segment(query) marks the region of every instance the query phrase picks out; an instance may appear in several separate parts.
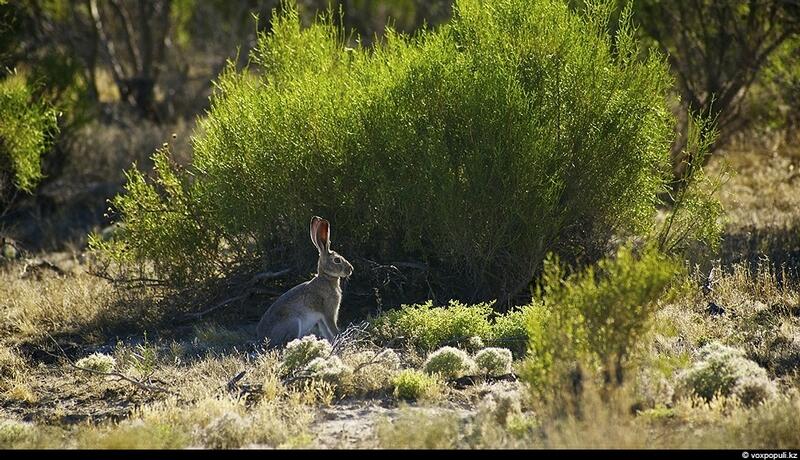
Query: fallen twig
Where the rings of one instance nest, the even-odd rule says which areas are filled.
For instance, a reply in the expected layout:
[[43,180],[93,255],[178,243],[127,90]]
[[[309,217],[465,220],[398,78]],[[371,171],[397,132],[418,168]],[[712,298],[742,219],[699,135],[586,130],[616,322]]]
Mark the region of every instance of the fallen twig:
[[481,375],[467,375],[450,380],[456,389],[463,389],[474,385],[480,382],[491,383],[501,381],[507,381],[514,382],[518,380],[518,375],[511,373],[497,376]]
[[[168,389],[154,385],[149,385],[138,380],[127,376],[118,372],[105,372],[79,366],[72,361],[57,341],[51,336],[47,334],[62,354],[62,356],[72,368],[92,373],[93,374],[115,377],[125,381],[134,385],[137,387],[150,392],[161,392],[179,396],[178,393]],[[53,355],[45,351],[47,353],[53,356]]]
[[48,269],[53,271],[59,275],[64,275],[67,273],[65,271],[56,265],[51,262],[41,259],[36,259],[38,260],[26,261],[20,273],[20,278],[24,278],[30,274],[28,270],[32,268],[36,268],[38,269],[43,268]]
[[254,287],[258,282],[270,279],[278,278],[289,273],[289,268],[273,272],[263,272],[255,274],[246,284],[246,291],[243,293],[224,300],[211,307],[199,312],[191,313],[186,316],[186,320],[195,320],[200,319],[206,315],[215,311],[232,303],[243,300],[252,295],[257,294],[274,294],[274,292]]
[[390,262],[389,266],[395,267],[399,267],[415,269],[419,270],[428,271],[430,267],[426,264],[418,262],[401,262]]
[[226,386],[229,391],[232,391],[240,380],[245,376],[247,370],[243,370],[227,382]]

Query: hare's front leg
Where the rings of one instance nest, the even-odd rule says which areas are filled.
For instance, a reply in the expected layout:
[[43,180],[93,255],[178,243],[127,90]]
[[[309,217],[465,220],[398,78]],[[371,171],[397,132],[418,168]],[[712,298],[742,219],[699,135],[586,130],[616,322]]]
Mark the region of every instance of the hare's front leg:
[[334,322],[323,316],[319,322],[321,332],[325,335],[328,341],[333,342],[336,335],[338,335],[339,331]]

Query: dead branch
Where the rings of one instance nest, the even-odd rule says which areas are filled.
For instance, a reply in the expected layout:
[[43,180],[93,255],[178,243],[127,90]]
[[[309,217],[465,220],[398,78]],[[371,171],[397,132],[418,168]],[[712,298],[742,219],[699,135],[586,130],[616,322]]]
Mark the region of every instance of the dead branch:
[[347,327],[336,336],[332,344],[332,354],[341,351],[346,345],[350,345],[369,342],[369,339],[366,339],[369,335],[368,329],[369,325],[366,321],[361,321],[363,322],[348,325]]
[[518,380],[518,375],[511,373],[497,376],[483,375],[468,375],[453,379],[450,380],[456,389],[464,389],[474,385],[477,383],[482,382],[491,383],[501,381],[508,381],[513,382]]
[[[62,354],[62,358],[66,360],[69,365],[74,369],[85,371],[94,374],[114,377],[132,384],[137,387],[146,391],[153,392],[160,392],[179,396],[179,394],[169,389],[154,385],[150,385],[118,372],[105,372],[79,366],[72,361],[57,341],[49,334],[47,334]],[[46,352],[52,356],[57,357],[48,352]]]
[[196,320],[201,318],[208,314],[228,305],[235,302],[243,300],[252,295],[259,294],[274,294],[274,292],[254,287],[257,283],[265,280],[279,278],[291,272],[289,268],[273,272],[263,272],[255,274],[245,285],[247,290],[242,294],[228,298],[219,303],[200,312],[192,313],[187,315],[186,320]]
[[228,381],[226,385],[225,385],[228,390],[229,391],[233,391],[235,388],[237,384],[245,375],[247,371],[243,370],[236,375]]
[[258,273],[252,277],[248,284],[250,285],[255,284],[262,281],[267,280],[279,278],[288,274],[291,270],[288,268],[274,272],[264,272]]
[[398,267],[414,269],[425,271],[428,271],[430,267],[426,264],[418,262],[390,262],[390,266],[394,267]]
[[391,350],[391,348],[383,348],[375,354],[369,361],[360,364],[353,369],[353,373],[355,373],[366,367],[377,364],[379,364],[386,361],[385,357],[381,358],[381,355],[387,350]]
[[30,261],[26,261],[20,273],[20,278],[25,278],[31,274],[27,271],[32,268],[37,269],[49,269],[62,276],[67,274],[65,271],[56,265],[48,261],[40,259]]
[[248,293],[243,294],[229,298],[205,310],[187,315],[187,319],[197,320],[201,318],[207,314],[232,303],[244,299],[250,295],[249,291]]
[[123,84],[123,80],[124,70],[117,56],[116,50],[113,42],[110,38],[105,28],[96,0],[90,0],[89,5],[89,9],[97,35],[100,39],[106,53],[108,55],[114,80],[118,87],[122,88]]

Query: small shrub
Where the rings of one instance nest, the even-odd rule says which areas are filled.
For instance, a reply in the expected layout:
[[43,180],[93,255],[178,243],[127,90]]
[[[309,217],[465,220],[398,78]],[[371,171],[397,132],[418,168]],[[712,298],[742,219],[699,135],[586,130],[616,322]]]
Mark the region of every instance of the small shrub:
[[303,369],[303,373],[309,375],[310,377],[334,383],[340,382],[344,376],[352,374],[353,369],[343,363],[341,359],[337,356],[330,356],[328,357],[317,357],[310,361]]
[[770,397],[775,393],[774,385],[769,379],[765,370],[756,363],[746,358],[742,351],[713,341],[699,350],[699,360],[690,368],[678,375],[679,389],[679,396],[693,393],[708,401],[717,396],[739,396],[743,404],[757,404]]
[[434,307],[431,302],[414,305],[405,305],[398,309],[387,312],[372,320],[371,328],[379,340],[388,342],[403,337],[407,343],[424,352],[429,352],[443,346],[456,346],[475,351],[483,348],[486,344],[500,346],[511,349],[515,356],[522,357],[526,351],[528,339],[524,309],[515,309],[503,315],[494,314],[491,304],[483,304],[466,305],[452,300],[447,306]]
[[12,187],[30,193],[42,177],[41,166],[41,158],[48,148],[57,127],[56,111],[42,103],[35,100],[32,89],[23,75],[16,73],[0,80],[0,211],[5,204]]
[[79,432],[76,438],[78,448],[85,449],[172,449],[185,448],[190,444],[189,426],[183,419],[179,423],[159,422],[148,423],[140,419],[135,419],[108,426],[91,426],[86,430]]
[[351,393],[360,395],[385,388],[391,385],[392,378],[396,375],[401,365],[400,357],[392,349],[386,349],[379,352],[372,350],[366,350],[353,353],[344,353],[343,358],[344,362],[353,369]]
[[269,403],[260,403],[248,413],[252,415],[251,429],[252,442],[264,445],[286,447],[301,447],[311,441],[311,437],[309,433],[309,428],[315,417],[316,409],[312,406],[293,404],[287,405],[286,401],[276,401]]
[[399,449],[452,449],[458,447],[459,434],[461,426],[459,418],[451,412],[434,409],[416,409],[408,408],[403,410],[395,420],[389,421],[385,419],[380,421],[375,428],[380,448]]
[[0,421],[0,448],[6,449],[15,447],[19,443],[25,440],[33,431],[33,426],[27,423],[19,422],[15,420],[8,419]]
[[526,355],[529,338],[526,323],[526,313],[527,307],[522,308],[516,308],[502,315],[496,316],[494,322],[492,329],[492,336],[488,343],[493,346],[508,348],[516,358],[521,358]]
[[513,360],[511,351],[505,348],[490,347],[480,351],[475,355],[474,360],[478,370],[483,374],[491,376],[497,376],[510,374],[512,370],[512,362]]
[[777,393],[775,385],[767,376],[746,376],[737,380],[736,384],[733,389],[732,394],[738,398],[745,406],[754,406],[773,398]]
[[474,336],[469,338],[466,345],[469,350],[473,351],[477,351],[485,347],[483,339],[479,336]]
[[479,412],[490,414],[496,421],[502,425],[506,425],[510,419],[517,417],[522,414],[521,403],[521,395],[515,391],[492,391],[483,398],[479,407]]
[[401,362],[400,356],[393,349],[385,349],[381,351],[369,350],[360,351],[346,355],[348,361],[352,367],[357,367],[367,369],[380,367],[390,371],[400,370]]
[[32,384],[30,375],[18,374],[14,378],[2,380],[2,386],[4,390],[3,395],[6,398],[11,400],[22,401],[31,404],[36,403],[39,399],[35,388]]
[[116,367],[116,360],[114,357],[100,353],[94,353],[86,357],[80,359],[75,363],[79,367],[89,369],[100,372],[110,372]]
[[635,256],[631,248],[624,246],[618,250],[616,257],[602,260],[595,266],[567,275],[557,259],[549,259],[532,305],[526,309],[530,354],[524,366],[524,374],[533,388],[548,388],[557,381],[563,383],[567,380],[576,381],[583,369],[601,369],[605,384],[622,385],[628,361],[638,343],[651,326],[659,298],[679,271],[676,262],[647,247],[639,257]]
[[149,378],[157,369],[160,364],[165,364],[157,343],[152,343],[145,332],[141,342],[134,345],[128,344],[118,341],[114,351],[115,358],[119,369],[124,369],[126,373],[130,373],[134,376],[141,378]]
[[394,388],[394,396],[399,399],[408,400],[417,400],[432,397],[439,391],[440,382],[434,377],[413,369],[407,369],[401,371],[395,375],[392,381]]
[[399,356],[394,350],[390,349],[385,349],[377,354],[374,359],[375,362],[390,370],[394,371],[399,369],[401,365],[401,361]]
[[468,354],[462,350],[451,347],[443,347],[429,354],[423,365],[424,371],[429,374],[435,374],[447,379],[455,379],[471,373],[475,368],[475,364]]
[[197,437],[206,447],[214,449],[232,449],[242,447],[246,440],[250,428],[250,423],[235,412],[227,412],[222,414],[214,419],[198,433]]
[[734,445],[739,444],[743,449],[747,446],[766,446],[770,449],[782,450],[796,449],[800,442],[800,398],[797,393],[784,395],[768,400],[757,406],[743,409],[740,414],[735,414],[728,419],[725,428],[728,440],[724,447],[729,448]]
[[317,337],[313,335],[309,335],[302,338],[292,340],[287,344],[282,357],[282,365],[284,372],[289,373],[303,369],[307,365],[316,358],[326,358],[332,354],[332,347],[328,341]]
[[673,383],[673,378],[674,372],[670,369],[667,373],[656,367],[659,364],[653,363],[649,363],[640,369],[634,383],[634,393],[638,403],[643,409],[671,405],[674,398],[675,389]]
[[452,300],[447,307],[434,307],[430,301],[423,304],[405,306],[385,313],[374,320],[372,326],[379,339],[387,341],[401,336],[410,344],[425,352],[447,345],[466,344],[475,337],[486,339],[491,337],[491,324],[489,318],[492,313],[491,305],[487,304],[465,305]]

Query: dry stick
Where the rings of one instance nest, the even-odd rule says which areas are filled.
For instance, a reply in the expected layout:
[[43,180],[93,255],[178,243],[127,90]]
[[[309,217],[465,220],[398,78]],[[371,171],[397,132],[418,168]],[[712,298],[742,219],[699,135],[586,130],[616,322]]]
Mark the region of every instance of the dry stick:
[[369,361],[360,364],[353,369],[353,373],[357,372],[366,367],[386,361],[386,358],[384,357],[380,359],[378,358],[387,350],[391,350],[391,348],[382,348],[380,352],[377,352]]
[[[199,319],[212,312],[229,304],[243,299],[254,293],[253,289],[250,289],[243,294],[229,298],[207,309],[200,312],[189,314],[187,319]],[[259,273],[253,276],[250,281],[248,281],[247,285],[253,285],[260,281],[277,278],[289,273],[291,270],[287,268],[276,272],[265,272]],[[255,290],[255,294],[262,291]]]
[[241,300],[245,298],[251,294],[247,293],[232,297],[221,302],[207,309],[200,312],[188,314],[188,319],[199,319],[207,314],[225,306],[236,301]]
[[259,281],[270,279],[274,279],[288,274],[291,270],[288,268],[274,272],[263,272],[255,274],[248,284],[253,284]]
[[[357,366],[353,369],[353,373],[357,372],[366,367],[384,362],[386,358],[380,358],[380,355],[385,351],[391,348],[382,348],[380,352],[378,352],[368,361]],[[296,381],[307,380],[314,378],[312,374],[304,370],[302,372],[296,373],[285,378],[281,381],[284,385],[288,385]],[[330,356],[334,356],[332,352]]]
[[[112,376],[128,382],[144,390],[152,392],[161,392],[179,396],[178,393],[168,389],[153,385],[149,385],[120,373],[118,372],[105,372],[79,366],[72,362],[58,342],[49,334],[47,335],[54,343],[72,368],[89,372],[98,375]],[[48,354],[53,355],[48,352]]]
[[239,381],[245,376],[247,370],[243,370],[237,374],[228,381],[227,384],[218,386],[216,389],[218,390],[224,387],[228,389],[228,391],[232,391],[236,386]]
[[62,276],[66,274],[65,271],[53,263],[46,260],[34,260],[32,261],[27,261],[23,267],[21,271],[20,276],[22,278],[27,277],[29,268],[46,268],[51,270]]

